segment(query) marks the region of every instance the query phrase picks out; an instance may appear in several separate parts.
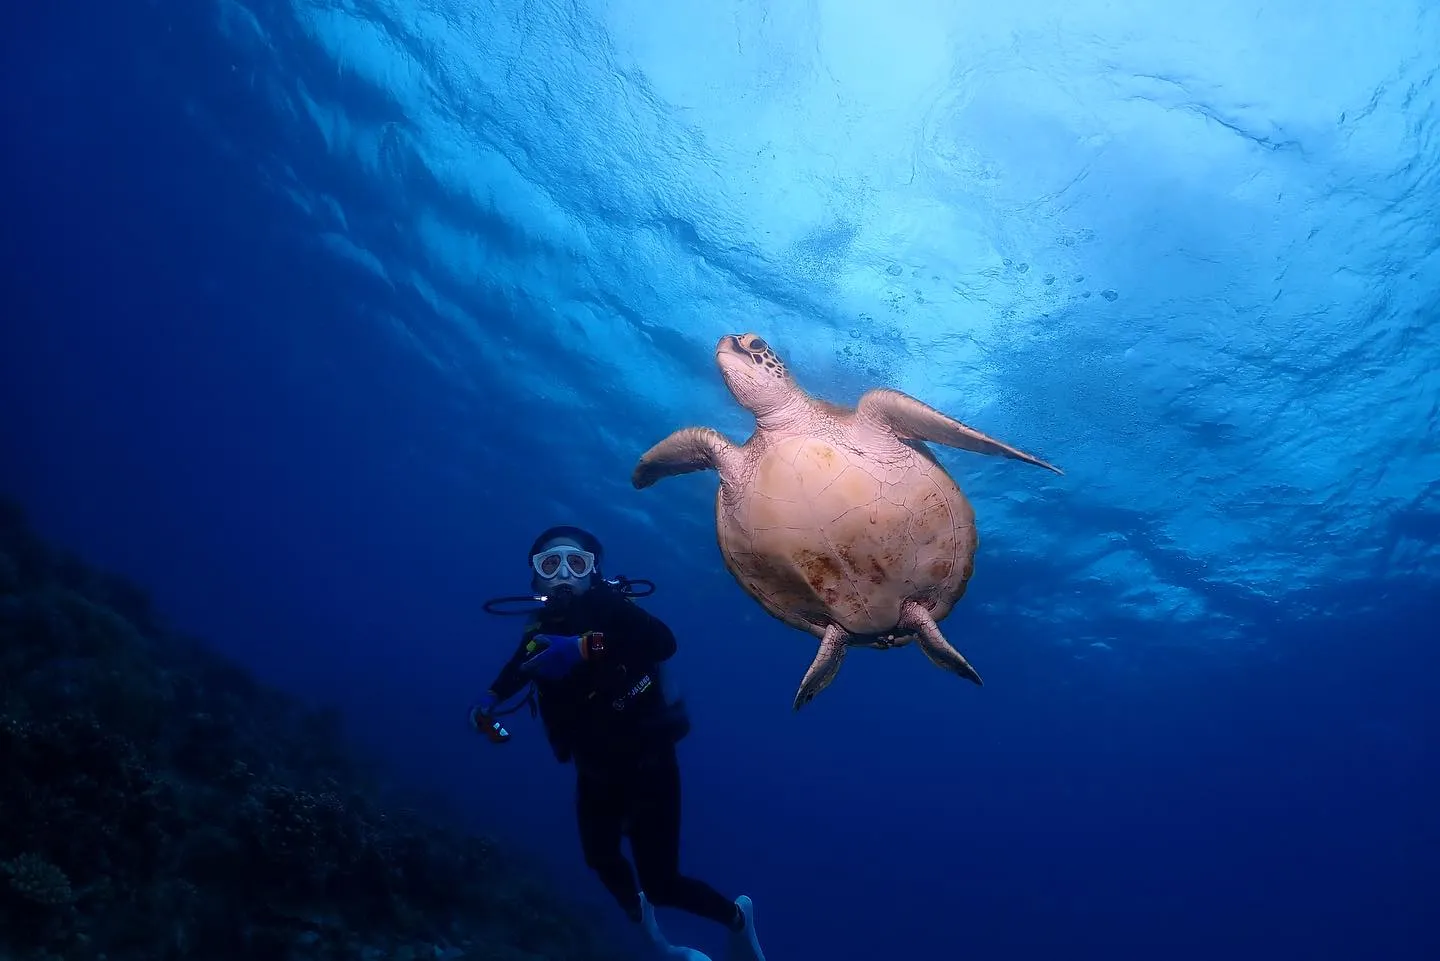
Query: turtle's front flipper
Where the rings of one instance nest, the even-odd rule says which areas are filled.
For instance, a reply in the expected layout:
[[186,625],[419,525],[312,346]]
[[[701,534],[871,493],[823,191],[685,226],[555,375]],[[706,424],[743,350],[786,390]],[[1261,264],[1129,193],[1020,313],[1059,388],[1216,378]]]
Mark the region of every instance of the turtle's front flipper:
[[861,421],[907,439],[938,443],[981,454],[1012,458],[1062,474],[1059,468],[982,433],[906,394],[885,388],[877,388],[864,393],[856,410]]
[[847,631],[832,622],[826,628],[816,655],[803,678],[794,700],[793,707],[796,711],[811,701],[834,680],[841,666],[846,650]]
[[643,489],[666,477],[702,470],[715,469],[720,475],[723,484],[736,474],[735,466],[740,457],[738,449],[714,429],[702,427],[690,427],[676,431],[657,443],[642,455],[632,473],[632,485],[638,489]]
[[936,665],[971,681],[977,685],[983,686],[983,681],[966,659],[948,643],[928,611],[916,601],[908,600],[901,607],[900,627],[914,629],[918,635],[918,644],[927,657]]

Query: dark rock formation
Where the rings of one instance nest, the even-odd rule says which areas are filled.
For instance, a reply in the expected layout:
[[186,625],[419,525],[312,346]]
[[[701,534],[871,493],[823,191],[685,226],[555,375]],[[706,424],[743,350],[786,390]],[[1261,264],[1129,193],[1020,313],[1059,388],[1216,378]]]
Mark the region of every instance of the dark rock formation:
[[338,721],[266,688],[201,643],[168,633],[142,590],[45,544],[29,530],[18,507],[0,501],[0,958],[4,961],[203,961],[229,959],[252,961],[467,961],[611,958],[584,926],[557,911],[553,894],[515,870],[492,844],[406,810],[386,810],[341,739]]

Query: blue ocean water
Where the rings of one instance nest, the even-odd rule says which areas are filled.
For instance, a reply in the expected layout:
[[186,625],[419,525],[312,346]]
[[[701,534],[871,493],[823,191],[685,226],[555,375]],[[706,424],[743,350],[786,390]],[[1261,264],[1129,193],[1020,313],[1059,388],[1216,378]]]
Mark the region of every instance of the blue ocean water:
[[[578,856],[570,770],[553,763],[538,726],[518,718],[514,742],[496,749],[467,728],[465,712],[512,648],[514,625],[482,614],[484,598],[525,589],[529,539],[550,523],[582,523],[606,540],[613,570],[659,582],[647,606],[673,625],[695,730],[685,744],[684,866],[729,893],[753,896],[768,958],[1429,959],[1440,957],[1440,786],[1434,625],[1440,613],[1440,337],[1440,10],[1423,0],[1355,4],[1235,1],[1185,8],[1134,3],[483,3],[153,2],[117,5],[63,1],[16,6],[2,41],[4,323],[0,338],[0,457],[4,484],[48,535],[149,585],[167,614],[279,686],[343,709],[348,725],[410,784],[453,800],[478,829],[525,847],[578,903],[609,907]],[[853,652],[835,683],[798,715],[789,706],[815,643],[765,616],[723,572],[710,519],[714,475],[691,475],[636,493],[627,481],[638,454],[675,427],[704,423],[742,440],[751,423],[725,392],[710,357],[717,336],[749,329],[778,346],[808,389],[843,403],[880,384],[901,389],[1066,469],[1063,477],[951,450],[937,451],[976,505],[982,541],[969,594],[942,627],[987,679],[980,690],[934,669],[916,649]],[[662,910],[666,931],[719,953],[712,929]]]

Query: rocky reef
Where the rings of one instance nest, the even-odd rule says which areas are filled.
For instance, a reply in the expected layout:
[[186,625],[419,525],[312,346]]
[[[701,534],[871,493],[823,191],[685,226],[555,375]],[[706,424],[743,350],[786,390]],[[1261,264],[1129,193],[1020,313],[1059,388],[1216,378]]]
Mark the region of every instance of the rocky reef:
[[387,804],[341,736],[337,719],[265,687],[202,643],[167,630],[141,589],[42,542],[13,503],[0,501],[0,961],[204,961],[230,959],[253,961],[613,961],[594,932],[556,907],[554,892],[526,874],[491,841],[459,832],[441,819]]

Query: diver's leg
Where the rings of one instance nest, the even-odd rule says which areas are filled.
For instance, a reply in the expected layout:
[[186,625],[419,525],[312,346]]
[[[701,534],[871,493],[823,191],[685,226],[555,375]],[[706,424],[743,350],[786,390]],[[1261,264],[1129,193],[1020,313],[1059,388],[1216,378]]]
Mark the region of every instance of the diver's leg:
[[674,748],[670,747],[636,771],[631,796],[631,844],[641,884],[649,901],[656,905],[673,907],[717,922],[732,930],[743,926],[744,918],[737,905],[704,882],[679,874],[679,849],[681,798],[680,774]]
[[581,845],[586,865],[594,872],[631,920],[638,922],[641,917],[640,892],[633,870],[623,855],[621,847],[623,815],[623,799],[615,783],[582,773],[577,776],[576,795],[576,811]]

